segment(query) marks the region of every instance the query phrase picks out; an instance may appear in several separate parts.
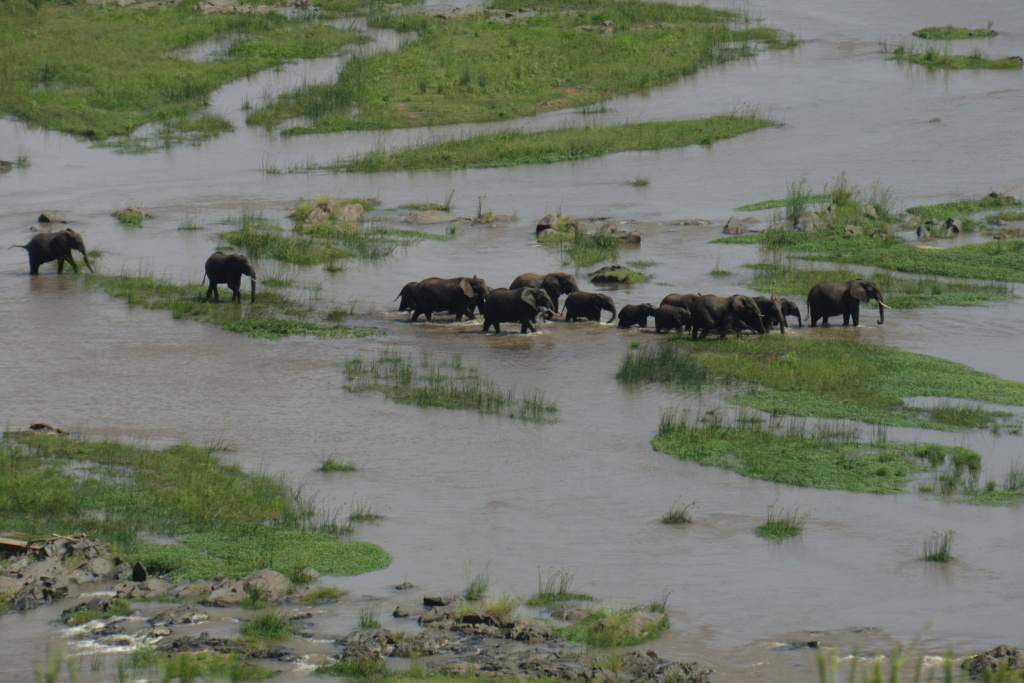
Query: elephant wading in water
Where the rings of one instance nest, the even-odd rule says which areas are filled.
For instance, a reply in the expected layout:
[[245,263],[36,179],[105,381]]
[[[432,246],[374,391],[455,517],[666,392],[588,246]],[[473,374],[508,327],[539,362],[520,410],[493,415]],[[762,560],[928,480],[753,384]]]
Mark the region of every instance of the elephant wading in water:
[[514,279],[508,289],[514,289],[522,287],[539,287],[545,290],[554,305],[552,310],[558,310],[560,294],[571,294],[580,290],[577,281],[573,274],[559,272],[544,274],[527,273],[520,275]]
[[232,302],[241,302],[240,286],[242,274],[250,277],[250,302],[254,304],[257,275],[251,262],[246,256],[237,253],[227,254],[217,251],[206,260],[204,280],[209,280],[206,296],[207,301],[212,295],[215,301],[219,301],[218,285],[222,283],[226,284],[232,292]]
[[396,297],[394,301],[400,300],[398,311],[411,311],[415,309],[415,289],[419,282],[417,281],[413,281],[405,284],[397,297]]
[[653,314],[655,319],[655,330],[660,334],[663,330],[668,331],[675,329],[681,331],[692,326],[692,318],[689,308],[669,305],[663,305],[656,308]]
[[807,301],[811,328],[821,319],[823,325],[828,325],[828,317],[842,314],[844,326],[850,325],[851,319],[854,327],[859,325],[859,308],[861,303],[874,298],[878,303],[879,318],[877,324],[884,324],[884,308],[889,308],[883,301],[883,295],[875,281],[856,279],[844,282],[822,282],[815,285],[808,294]]
[[616,317],[616,311],[612,299],[607,294],[577,291],[571,294],[566,298],[564,306],[565,319],[570,322],[583,318],[593,321],[600,321],[602,310],[610,311],[611,317],[608,322],[614,321]]
[[787,326],[781,298],[776,294],[772,294],[771,297],[755,297],[754,299],[757,304],[762,315],[764,326],[766,331],[770,331],[773,326],[777,324],[780,328],[780,333],[784,334]]
[[68,228],[56,232],[36,234],[26,245],[14,245],[10,248],[23,248],[28,252],[31,275],[38,275],[39,265],[57,260],[57,274],[62,274],[65,261],[70,264],[74,272],[78,273],[78,267],[72,255],[72,250],[76,250],[82,254],[84,265],[93,272],[86,253],[84,242],[81,235],[72,229]]
[[692,318],[692,339],[705,338],[710,330],[715,329],[719,331],[720,336],[723,340],[731,328],[739,336],[744,326],[759,334],[764,334],[766,330],[758,305],[753,298],[743,295],[733,295],[729,297],[723,297],[712,295],[703,295],[696,300],[690,310]]
[[473,309],[483,310],[489,290],[484,280],[474,276],[445,279],[439,278],[428,278],[419,282],[413,290],[413,312],[409,320],[416,321],[421,314],[429,321],[434,312],[448,312],[454,314],[456,322],[461,321],[464,316],[471,320],[475,319]]
[[642,328],[646,328],[648,317],[655,314],[656,308],[650,303],[638,304],[640,305],[632,304],[626,305],[621,308],[618,313],[618,328],[623,329],[637,325]]
[[[781,298],[780,300],[783,316],[787,318],[790,316],[796,316],[798,321],[798,326],[802,328],[802,322],[801,313],[796,303],[789,299],[785,298]],[[787,320],[787,327],[789,326]]]
[[547,319],[551,318],[554,312],[552,300],[542,288],[528,287],[522,287],[514,289],[499,288],[491,291],[484,306],[483,332],[487,332],[492,325],[495,332],[500,332],[500,323],[504,322],[508,323],[517,322],[521,324],[521,333],[525,334],[529,331],[536,332],[533,322],[539,313]]

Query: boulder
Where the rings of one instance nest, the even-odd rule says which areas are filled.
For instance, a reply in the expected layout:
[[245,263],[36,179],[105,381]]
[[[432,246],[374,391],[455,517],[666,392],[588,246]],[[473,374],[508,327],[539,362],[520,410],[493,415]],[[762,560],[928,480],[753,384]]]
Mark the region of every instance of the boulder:
[[220,606],[240,604],[250,592],[256,589],[267,602],[274,603],[283,600],[288,594],[291,588],[291,581],[281,573],[269,568],[264,568],[238,580],[214,589],[204,601],[205,603]]
[[349,223],[357,223],[362,221],[365,213],[364,207],[360,204],[356,203],[342,205],[338,213],[338,218],[342,221]]
[[948,218],[943,225],[943,231],[946,236],[950,236],[960,234],[963,230],[963,221],[959,218]]
[[115,588],[117,596],[123,598],[131,600],[150,600],[162,597],[168,594],[171,588],[171,584],[167,581],[160,579],[147,579],[146,581],[140,582],[131,581],[118,584]]
[[978,654],[964,661],[962,665],[969,673],[972,678],[980,678],[995,671],[1015,671],[1024,669],[1024,656],[1019,648],[1012,647],[1005,645],[999,645],[991,650]]
[[812,232],[820,230],[823,226],[821,220],[815,212],[809,210],[802,213],[794,219],[794,229],[798,232]]
[[749,228],[748,224],[740,220],[733,217],[730,217],[724,227],[722,232],[725,234],[734,235],[741,235],[748,232]]
[[37,222],[42,223],[66,223],[63,214],[57,211],[44,211],[37,217]]
[[861,212],[863,216],[872,220],[877,220],[878,216],[877,211],[874,205],[870,204],[861,204]]
[[864,229],[862,226],[851,224],[845,225],[844,231],[846,234],[853,235],[864,235]]

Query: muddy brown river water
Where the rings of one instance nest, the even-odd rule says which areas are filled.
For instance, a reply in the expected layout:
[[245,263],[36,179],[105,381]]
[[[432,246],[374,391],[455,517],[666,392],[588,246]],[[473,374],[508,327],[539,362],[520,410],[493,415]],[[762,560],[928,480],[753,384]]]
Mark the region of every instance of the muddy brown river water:
[[[539,573],[563,569],[575,575],[574,588],[622,605],[651,602],[668,590],[671,630],[649,646],[664,657],[707,662],[721,681],[815,681],[814,651],[777,649],[796,639],[879,653],[900,642],[914,654],[968,653],[1024,640],[1024,509],[968,506],[917,495],[879,496],[798,488],[749,479],[654,452],[649,445],[664,408],[718,406],[719,395],[622,388],[613,377],[628,346],[654,334],[597,324],[547,323],[536,335],[482,335],[477,324],[408,324],[391,303],[405,281],[475,272],[493,286],[506,286],[518,273],[562,270],[557,254],[535,244],[532,225],[547,212],[642,221],[643,244],[622,259],[650,259],[655,282],[610,291],[617,305],[659,300],[670,291],[744,291],[744,264],[757,260],[755,249],[709,244],[737,206],[786,195],[786,182],[805,175],[814,190],[843,172],[855,186],[890,186],[903,207],[999,192],[1024,194],[1021,71],[934,72],[886,60],[878,44],[929,25],[994,26],[998,37],[952,45],[953,50],[1024,56],[1024,5],[1018,2],[797,1],[729,3],[805,40],[802,47],[712,68],[664,88],[613,100],[602,115],[566,111],[504,124],[285,138],[245,127],[219,140],[151,155],[125,156],[6,120],[0,121],[0,159],[26,155],[32,165],[0,177],[0,244],[24,244],[40,210],[59,210],[102,256],[103,272],[138,271],[198,285],[223,220],[251,209],[282,220],[301,196],[377,197],[384,207],[443,199],[453,189],[456,214],[473,216],[479,199],[496,213],[517,215],[512,225],[460,227],[456,240],[417,244],[380,263],[350,263],[342,273],[258,262],[261,275],[283,274],[357,314],[354,323],[382,328],[386,337],[355,340],[256,340],[124,304],[51,269],[31,278],[22,250],[0,251],[0,407],[10,430],[43,420],[92,438],[125,438],[161,446],[182,440],[230,445],[225,458],[251,470],[285,474],[332,509],[367,503],[383,511],[384,521],[358,527],[355,537],[381,544],[395,559],[387,570],[324,582],[350,590],[349,605],[318,616],[318,632],[339,635],[358,623],[358,605],[378,599],[390,615],[395,585],[407,580],[432,593],[461,593],[467,566],[492,567],[492,593],[535,593]],[[535,129],[579,121],[605,123],[705,116],[752,105],[786,124],[704,147],[618,155],[582,162],[462,172],[324,175],[266,174],[261,169],[332,159],[377,147],[501,127]],[[419,409],[344,391],[343,361],[356,355],[371,356],[386,347],[460,358],[503,386],[540,390],[559,405],[559,422],[542,426],[467,412]],[[992,306],[890,312],[885,325],[796,334],[838,334],[946,358],[1024,382],[1019,350],[1024,311],[1020,300]],[[32,681],[32,662],[65,637],[50,624],[57,611],[0,616],[0,681]],[[241,122],[241,104],[333,73],[337,63],[317,61],[228,86],[213,98],[213,109]],[[1021,436],[889,430],[889,438],[962,444],[981,452],[985,473],[996,477],[1021,459]],[[806,512],[802,536],[778,545],[752,534],[772,504]],[[942,567],[918,561],[925,538],[945,529],[956,530],[955,561]],[[676,502],[696,501],[693,524],[684,529],[663,526],[658,519]],[[155,215],[142,229],[121,228],[109,213],[132,203]],[[323,475],[316,470],[325,456],[357,462],[359,472]],[[176,229],[190,215],[206,228],[193,233]],[[713,226],[679,226],[680,218],[711,219]],[[308,670],[294,670],[281,680],[313,680]],[[86,670],[82,680],[111,680],[110,675]],[[712,281],[715,266],[736,275]],[[385,616],[384,627],[407,628]]]

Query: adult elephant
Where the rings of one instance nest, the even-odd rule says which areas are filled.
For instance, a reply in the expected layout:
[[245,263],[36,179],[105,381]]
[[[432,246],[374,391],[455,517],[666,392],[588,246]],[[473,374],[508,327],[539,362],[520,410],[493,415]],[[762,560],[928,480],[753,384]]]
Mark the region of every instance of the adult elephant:
[[828,317],[842,314],[844,327],[852,321],[853,326],[859,326],[859,308],[861,303],[874,298],[878,303],[879,319],[876,324],[884,324],[884,308],[888,308],[883,301],[883,295],[876,282],[857,278],[844,282],[821,282],[815,285],[808,294],[807,301],[811,328],[815,327],[818,320],[821,319],[823,325],[828,325]]
[[696,300],[690,310],[692,321],[692,339],[705,338],[711,329],[719,330],[720,338],[724,339],[730,328],[739,335],[744,326],[759,334],[765,334],[764,322],[757,303],[749,296],[736,294],[729,297],[723,297],[712,295],[703,295]]
[[577,291],[570,294],[566,299],[564,305],[565,320],[571,322],[583,318],[593,321],[600,321],[602,310],[610,311],[611,317],[608,322],[614,321],[616,317],[616,310],[611,297],[603,293]]
[[524,273],[515,278],[508,289],[515,289],[521,287],[538,287],[543,288],[555,305],[553,311],[558,309],[560,295],[573,293],[579,291],[577,280],[572,274],[561,272],[555,272],[544,275],[533,273]]
[[248,258],[244,255],[236,253],[227,254],[217,251],[209,257],[205,264],[205,270],[204,281],[208,279],[209,283],[206,295],[208,301],[212,294],[215,301],[219,301],[218,285],[222,283],[226,284],[232,292],[232,302],[241,302],[240,287],[242,274],[248,276],[250,280],[250,302],[254,303],[257,277],[254,266]]
[[655,313],[656,307],[649,303],[631,304],[623,306],[618,313],[618,328],[624,329],[637,325],[642,328],[646,328],[648,318]]
[[538,314],[549,319],[554,315],[553,302],[544,289],[537,287],[521,287],[516,289],[498,288],[491,291],[484,305],[484,314],[483,331],[487,332],[492,326],[496,333],[500,333],[500,323],[517,322],[521,324],[521,333],[525,334],[529,331],[536,332],[533,322]]
[[414,306],[410,320],[415,322],[422,313],[430,321],[434,312],[449,312],[455,315],[456,322],[461,321],[464,316],[471,320],[475,319],[473,309],[483,310],[489,289],[483,279],[474,277],[438,278],[428,278],[419,282],[413,290]]
[[670,306],[683,307],[689,309],[693,304],[701,295],[690,293],[684,294],[672,293],[665,296],[660,303],[661,306],[670,305]]
[[685,328],[692,326],[692,318],[689,308],[667,305],[663,305],[654,310],[655,328],[657,333],[664,331],[677,330],[681,331]]
[[415,298],[414,294],[416,286],[420,283],[417,281],[412,281],[403,286],[395,301],[400,300],[398,311],[412,311],[415,307]]
[[782,304],[782,300],[777,294],[773,294],[769,297],[760,296],[754,298],[760,310],[766,332],[776,325],[779,325],[781,334],[784,334],[787,326]]
[[65,261],[70,264],[74,272],[78,273],[78,267],[72,255],[72,250],[76,250],[82,254],[84,265],[92,272],[88,259],[83,239],[81,235],[72,229],[68,228],[56,232],[38,233],[25,245],[14,245],[10,248],[23,248],[28,252],[31,275],[38,275],[39,265],[53,261],[57,261],[57,268],[58,274],[62,274]]

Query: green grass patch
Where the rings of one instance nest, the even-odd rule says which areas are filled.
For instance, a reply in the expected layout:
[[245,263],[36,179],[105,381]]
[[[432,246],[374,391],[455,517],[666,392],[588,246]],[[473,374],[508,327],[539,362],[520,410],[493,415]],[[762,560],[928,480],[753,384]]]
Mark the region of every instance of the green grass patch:
[[916,206],[907,209],[907,213],[913,214],[924,220],[929,220],[940,223],[950,218],[967,218],[981,212],[1002,208],[1015,208],[1024,206],[1024,203],[1012,197],[993,192],[983,198]]
[[709,379],[709,373],[703,365],[687,352],[669,345],[642,345],[634,342],[621,362],[615,377],[624,384],[631,385],[659,382],[666,382],[679,389],[696,389],[706,385]]
[[303,596],[302,601],[303,605],[312,605],[338,600],[343,594],[339,589],[332,587],[321,587]]
[[863,265],[908,273],[955,278],[1012,282],[1024,282],[1024,241],[1010,240],[996,240],[984,243],[967,244],[946,249],[921,248],[895,237],[873,238],[866,235],[851,235],[838,228],[814,232],[769,231],[765,233],[733,236],[716,239],[712,243],[759,244],[768,250],[789,252],[803,259]]
[[80,625],[96,619],[107,619],[117,616],[127,616],[131,614],[133,610],[129,601],[122,598],[117,598],[110,603],[109,609],[103,610],[91,610],[82,605],[73,612],[63,616],[62,620],[66,625],[71,626]]
[[953,559],[952,552],[952,547],[955,536],[955,532],[951,530],[947,530],[943,532],[936,531],[932,533],[931,537],[924,542],[924,550],[922,559],[931,562],[948,562]]
[[118,219],[119,224],[128,227],[133,227],[142,228],[146,217],[146,213],[137,207],[126,207],[111,214]]
[[[370,680],[374,681],[391,680],[395,678],[391,673],[386,663],[382,658],[373,656],[357,657],[345,659],[326,665],[320,666],[315,669],[316,674],[336,677],[346,679],[363,681]],[[430,680],[435,680],[431,675]],[[457,677],[460,682],[462,677]]]
[[364,630],[377,629],[381,628],[380,617],[380,607],[379,606],[365,606],[360,609],[359,622],[359,627]]
[[[766,200],[752,203],[737,207],[736,211],[745,211],[750,212],[781,208],[785,208],[790,201],[787,197],[782,199]],[[807,202],[813,204],[818,204],[827,202],[829,198],[829,194],[813,194],[806,197]]]
[[167,654],[161,653],[150,645],[134,651],[117,661],[117,680],[202,681],[263,681],[275,674],[274,670],[254,664],[248,657],[249,652],[235,652],[224,654],[211,652]]
[[694,502],[682,505],[677,502],[661,517],[661,523],[669,525],[682,525],[692,523],[693,519],[690,510],[697,504]]
[[283,615],[273,612],[266,612],[241,621],[240,631],[243,636],[271,640],[280,640],[290,638],[295,632],[293,623]]
[[669,627],[669,618],[665,613],[626,609],[603,608],[591,610],[589,616],[567,627],[554,629],[569,641],[582,642],[591,647],[598,648],[626,647],[636,645],[657,638]]
[[[692,360],[715,375],[760,386],[730,398],[733,402],[774,414],[835,419],[851,419],[879,425],[920,427],[947,430],[963,428],[958,417],[951,423],[940,421],[944,413],[932,413],[931,409],[907,407],[901,397],[928,396],[983,401],[1015,406],[1024,405],[1024,383],[1010,381],[943,359],[849,340],[799,337],[791,335],[765,335],[753,340],[728,339],[712,344],[683,341],[690,349]],[[1006,413],[989,413],[989,424],[996,422]],[[667,373],[658,381],[673,382]]]
[[797,536],[802,532],[805,515],[800,513],[797,508],[776,510],[774,506],[769,506],[765,522],[755,528],[755,536],[779,542],[785,539]]
[[[908,277],[895,275],[888,271],[876,271],[869,273],[846,269],[829,269],[799,268],[787,263],[765,263],[746,266],[754,270],[754,278],[747,286],[758,291],[792,297],[801,308],[805,308],[807,294],[815,284],[825,281],[847,281],[858,277],[875,281],[883,292],[886,304],[895,309],[907,309],[936,306],[973,306],[1012,300],[1017,298],[1010,287],[1005,284],[996,282],[988,283],[949,280],[927,277]],[[867,310],[878,309],[874,302],[867,302],[862,308],[862,315]]]
[[998,34],[990,26],[985,28],[973,28],[955,27],[951,25],[945,26],[936,26],[923,28],[913,32],[914,36],[922,39],[939,40],[955,40],[977,38],[992,37]]
[[332,457],[327,457],[322,460],[318,470],[325,473],[332,472],[350,472],[355,471],[358,469],[356,465],[350,462],[337,460]]
[[[724,115],[695,120],[652,122],[601,127],[567,128],[533,132],[507,131],[455,140],[444,140],[431,144],[403,150],[371,152],[347,162],[337,162],[326,169],[365,172],[428,170],[446,170],[538,164],[584,159],[627,151],[644,151],[683,147],[695,144],[707,144],[761,128],[778,125],[773,121],[753,116],[734,116]],[[634,181],[635,187],[647,184]]]
[[320,315],[313,303],[300,303],[276,292],[263,290],[259,292],[255,303],[238,305],[227,302],[216,303],[205,299],[206,284],[180,285],[146,276],[89,274],[86,280],[87,286],[101,288],[109,295],[126,300],[130,306],[169,310],[175,319],[200,321],[218,326],[225,330],[264,339],[274,340],[293,335],[312,336],[322,338],[345,338],[379,336],[384,332],[371,328],[357,328],[313,321]]
[[195,146],[235,130],[235,126],[224,118],[211,114],[201,114],[186,117],[182,117],[159,123],[152,134],[144,136],[134,136],[111,139],[96,143],[95,147],[113,149],[122,154],[141,154],[164,151],[179,145],[187,144]]
[[503,390],[493,382],[481,376],[477,369],[462,366],[460,356],[455,356],[446,361],[435,361],[428,355],[423,355],[417,363],[412,356],[391,350],[384,350],[373,360],[351,358],[345,363],[346,390],[353,392],[376,391],[397,402],[426,407],[475,410],[487,414],[503,414],[516,419],[533,422],[552,422],[556,420],[557,405],[537,390],[520,396],[515,389]]
[[538,577],[538,592],[524,603],[528,606],[549,606],[576,601],[589,601],[593,599],[591,596],[573,591],[572,585],[575,578],[574,574],[564,569],[559,569],[551,572],[546,576],[541,572]]
[[[36,535],[86,533],[114,544],[115,552],[131,562],[139,560],[154,574],[168,574],[174,578],[206,578],[217,573],[239,577],[266,566],[286,573],[298,565],[309,566],[324,574],[355,574],[388,566],[390,559],[382,549],[369,543],[341,543],[338,536],[346,530],[333,523],[307,496],[277,478],[243,472],[238,466],[221,464],[209,449],[183,444],[158,451],[116,442],[90,442],[55,436],[11,433],[0,442],[0,526]],[[175,543],[159,544],[141,539],[148,535],[173,537]]]
[[1005,211],[992,214],[986,217],[986,221],[989,223],[995,223],[1000,221],[1007,222],[1015,222],[1024,221],[1024,212],[1016,211]]
[[892,60],[911,63],[931,68],[952,70],[959,69],[993,69],[1000,70],[1021,69],[1024,64],[1019,57],[990,58],[977,49],[966,55],[953,54],[950,49],[931,46],[920,49],[913,45],[899,45],[891,48]]
[[[533,15],[504,24],[488,21],[484,15],[445,19],[413,14],[380,14],[371,18],[371,27],[417,32],[418,37],[394,52],[381,52],[349,63],[333,84],[306,86],[249,115],[249,124],[271,126],[302,116],[307,124],[286,129],[286,134],[430,126],[518,118],[552,110],[587,106],[619,95],[669,84],[703,67],[753,55],[757,45],[788,47],[794,43],[776,29],[749,26],[731,27],[739,16],[733,12],[661,2],[590,0],[569,3],[562,0],[544,0],[531,6]],[[520,6],[508,0],[502,0],[490,6],[517,12]],[[614,23],[613,33],[579,28],[600,26],[604,20]]]
[[463,594],[464,598],[469,601],[479,601],[485,598],[490,587],[492,578],[490,564],[486,564],[482,569],[474,570],[471,565],[467,563],[465,567],[466,581],[466,587]]
[[589,233],[569,218],[568,229],[556,229],[553,233],[537,238],[541,244],[558,249],[562,265],[586,268],[603,262],[617,260],[622,244],[612,232],[599,230]]
[[[364,35],[304,19],[287,19],[281,13],[200,15],[192,3],[157,9],[122,8],[111,4],[95,5],[28,2],[3,2],[0,17],[0,110],[34,125],[95,140],[128,135],[143,124],[169,122],[166,129],[180,133],[191,128],[209,130],[210,123],[190,117],[207,107],[210,95],[220,86],[296,59],[329,56],[366,39]],[[200,62],[178,56],[180,52],[208,40],[227,40],[227,50]]]

